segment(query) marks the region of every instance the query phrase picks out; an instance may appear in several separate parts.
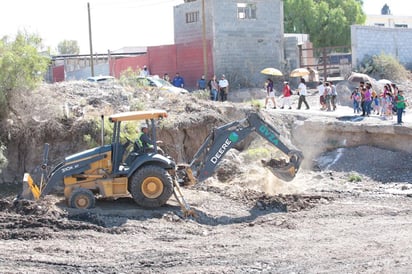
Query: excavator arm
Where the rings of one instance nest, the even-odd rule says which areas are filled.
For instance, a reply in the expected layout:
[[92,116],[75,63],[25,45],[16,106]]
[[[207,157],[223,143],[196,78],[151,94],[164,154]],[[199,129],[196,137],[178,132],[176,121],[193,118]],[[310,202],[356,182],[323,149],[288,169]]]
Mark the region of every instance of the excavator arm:
[[257,133],[281,151],[289,160],[279,159],[272,159],[268,161],[262,160],[262,164],[266,167],[276,176],[285,181],[291,181],[295,176],[303,159],[303,154],[299,151],[290,149],[279,139],[280,133],[274,129],[271,125],[267,123],[261,115],[255,112],[252,112],[244,119],[232,122],[214,129],[207,137],[204,142],[193,157],[192,161],[186,169],[186,174],[188,181],[192,184],[202,181],[213,175],[216,167],[228,151],[238,143],[246,138],[250,133],[255,132]]

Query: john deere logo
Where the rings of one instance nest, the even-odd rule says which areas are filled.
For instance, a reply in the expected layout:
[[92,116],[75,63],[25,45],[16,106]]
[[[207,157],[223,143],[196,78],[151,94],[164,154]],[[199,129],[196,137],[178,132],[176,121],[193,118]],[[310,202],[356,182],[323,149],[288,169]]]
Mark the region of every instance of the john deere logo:
[[238,134],[234,132],[233,132],[229,135],[228,139],[232,142],[237,142],[239,138]]
[[214,164],[217,164],[220,158],[224,155],[231,144],[237,142],[239,139],[238,133],[232,132],[221,146],[216,154],[213,157],[212,156],[210,161]]

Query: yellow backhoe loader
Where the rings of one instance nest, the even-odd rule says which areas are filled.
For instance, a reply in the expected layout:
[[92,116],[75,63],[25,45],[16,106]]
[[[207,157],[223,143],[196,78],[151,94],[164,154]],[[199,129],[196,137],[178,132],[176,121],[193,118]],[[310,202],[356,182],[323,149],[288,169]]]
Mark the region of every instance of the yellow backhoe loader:
[[[281,151],[287,157],[288,161],[262,161],[264,165],[280,178],[286,181],[293,180],[300,166],[303,156],[301,152],[296,150],[291,150],[279,140],[280,134],[256,112],[249,113],[245,119],[232,122],[214,129],[207,137],[189,164],[177,164],[170,156],[159,153],[156,141],[156,122],[167,117],[166,111],[161,110],[143,111],[128,112],[111,115],[108,120],[113,123],[112,143],[84,151],[67,157],[54,167],[50,169],[48,165],[48,157],[49,145],[45,144],[43,159],[41,180],[37,185],[28,173],[24,173],[23,184],[23,191],[18,197],[25,199],[39,199],[50,193],[57,183],[63,180],[64,186],[64,194],[69,206],[75,208],[86,209],[94,207],[96,195],[106,198],[132,197],[137,204],[143,207],[152,208],[163,206],[173,194],[179,203],[185,215],[193,214],[190,207],[183,198],[180,185],[197,183],[213,175],[215,169],[227,151],[248,136],[251,132],[256,132]],[[144,121],[151,130],[151,137],[153,141],[153,149],[146,151],[134,141],[134,149],[129,153],[126,149],[133,143],[127,139],[126,143],[120,143],[121,124],[128,121]]]

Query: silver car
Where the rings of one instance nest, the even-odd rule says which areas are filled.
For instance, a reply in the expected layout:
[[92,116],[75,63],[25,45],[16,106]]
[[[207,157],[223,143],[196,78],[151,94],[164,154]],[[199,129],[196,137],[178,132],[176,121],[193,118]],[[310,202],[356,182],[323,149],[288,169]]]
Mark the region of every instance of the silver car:
[[174,93],[181,94],[189,93],[188,90],[181,88],[173,86],[172,84],[162,79],[157,76],[151,76],[143,77],[145,76],[140,76],[136,78],[137,82],[137,85],[143,87],[147,88],[148,87],[149,89],[156,88],[160,90],[162,90]]

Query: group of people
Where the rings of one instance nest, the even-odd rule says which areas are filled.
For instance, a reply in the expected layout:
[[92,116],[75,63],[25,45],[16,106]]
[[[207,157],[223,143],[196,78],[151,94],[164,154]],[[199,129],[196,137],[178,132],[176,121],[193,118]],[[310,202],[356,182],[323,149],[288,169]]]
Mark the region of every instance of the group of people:
[[[224,74],[222,74],[221,79],[218,81],[216,75],[213,75],[211,79],[208,82],[203,74],[197,82],[197,88],[200,90],[209,90],[210,94],[210,99],[213,101],[223,101],[221,102],[227,101],[227,97],[229,92],[229,82],[226,78]],[[173,85],[177,87],[183,88],[185,83],[183,77],[177,72],[175,76],[171,81],[167,72],[163,76],[164,80],[169,82]]]
[[[307,91],[306,83],[304,78],[301,78],[297,89],[297,93],[299,96],[298,105],[297,109],[301,108],[302,104],[305,104],[306,109],[310,109],[308,102],[306,101]],[[265,101],[265,108],[267,108],[270,99],[273,105],[273,109],[276,109],[277,107],[273,82],[269,77],[265,83],[265,87],[267,94]],[[292,109],[291,104],[291,97],[293,93],[287,81],[286,80],[283,84],[282,95],[282,106],[279,108],[284,109],[286,106],[288,109]]]
[[224,74],[222,74],[221,79],[217,80],[216,74],[215,76],[214,74],[210,80],[206,82],[205,76],[204,75],[198,80],[197,84],[197,88],[200,90],[209,90],[210,99],[213,101],[223,101],[221,102],[227,101],[227,97],[229,92],[229,82]]
[[317,90],[319,94],[319,101],[321,106],[321,110],[330,111],[335,111],[337,107],[337,91],[336,87],[333,82],[329,81],[330,82],[325,81],[327,82],[319,82],[319,85],[317,86]]
[[181,73],[177,72],[172,80],[171,81],[168,73],[166,73],[164,74],[162,79],[166,81],[171,83],[173,86],[181,88],[184,88],[185,83],[184,78],[179,74]]
[[407,102],[403,94],[403,91],[398,89],[395,83],[385,84],[383,92],[379,94],[372,88],[372,84],[368,82],[360,82],[359,87],[355,88],[351,95],[351,101],[352,99],[354,113],[358,113],[362,112],[361,116],[370,116],[373,111],[377,115],[379,115],[386,119],[393,119],[393,114],[397,114],[397,124],[403,124],[402,116],[406,106]]
[[[179,72],[177,72],[174,78],[171,81],[168,73],[164,73],[162,79],[168,82],[177,87],[184,88],[185,82],[184,83],[184,78],[181,76]],[[140,76],[146,77],[150,76],[150,74],[149,70],[145,64],[142,69],[140,71]]]

